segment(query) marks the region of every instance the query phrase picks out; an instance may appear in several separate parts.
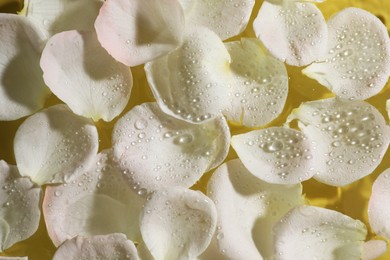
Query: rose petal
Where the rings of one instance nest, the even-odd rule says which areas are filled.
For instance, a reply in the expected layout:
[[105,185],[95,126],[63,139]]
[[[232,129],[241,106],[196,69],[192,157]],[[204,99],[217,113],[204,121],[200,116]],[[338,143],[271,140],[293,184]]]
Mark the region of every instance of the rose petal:
[[287,259],[360,259],[362,248],[367,232],[365,225],[358,220],[353,219],[336,211],[310,206],[303,205],[295,208],[291,211],[280,221],[275,225],[273,229],[275,233],[275,253],[280,260]]
[[273,4],[265,1],[262,5],[256,18],[253,24],[253,28],[257,37],[262,41],[267,48],[274,56],[290,65],[299,66],[307,65],[319,58],[326,51],[328,34],[327,26],[324,18],[320,10],[313,3],[303,3],[292,1],[286,1],[282,4]]
[[8,165],[5,161],[1,160],[0,163],[0,207],[0,252],[10,247],[14,244],[29,237],[35,233],[38,228],[40,216],[40,212],[39,205],[41,193],[41,189],[32,183],[28,178],[24,178],[20,176],[16,166]]
[[115,160],[119,162],[122,170],[128,172],[129,182],[137,186],[140,193],[144,193],[168,187],[179,186],[187,188],[191,186],[207,171],[217,166],[227,157],[230,141],[230,135],[228,126],[225,119],[221,117],[199,124],[192,124],[174,118],[162,112],[156,103],[145,103],[135,107],[119,120],[114,127],[113,136],[113,153]]
[[[216,235],[219,248],[225,258],[234,259],[241,259],[244,255],[246,259],[271,259],[273,255],[272,226],[275,223],[288,211],[295,206],[303,203],[302,190],[301,184],[291,185],[277,185],[264,182],[252,175],[244,166],[240,160],[236,159],[228,162],[220,166],[214,173],[209,182],[207,190],[210,198],[215,202],[218,215],[218,221]],[[262,171],[261,167],[258,171]]]
[[145,203],[140,220],[141,230],[142,236],[146,246],[155,259],[193,259],[200,255],[208,246],[215,230],[217,217],[215,207],[213,202],[200,192],[177,187],[175,187],[168,190],[164,190],[154,193],[150,200]]
[[362,253],[362,257],[361,255],[362,260],[375,260],[387,251],[387,244],[385,241],[381,240],[369,240],[363,244]]
[[2,51],[0,57],[0,121],[13,120],[32,114],[42,108],[49,91],[45,85],[42,78],[42,73],[39,67],[39,59],[44,37],[33,24],[24,17],[12,14],[0,14],[0,31],[2,46],[1,44]]
[[368,207],[368,211],[369,221],[370,225],[376,234],[381,235],[387,238],[390,238],[390,225],[389,221],[390,215],[390,207],[388,207],[390,200],[390,169],[387,169],[376,179],[372,187],[372,193],[369,202]]
[[96,156],[93,166],[89,168],[86,172],[80,175],[70,183],[57,186],[51,186],[47,187],[43,203],[43,211],[48,232],[51,239],[56,246],[67,240],[79,235],[84,236],[90,236],[114,233],[125,233],[129,239],[136,240],[140,238],[139,224],[138,220],[140,211],[145,199],[137,195],[124,180],[124,174],[118,170],[108,156],[107,151],[104,151]]
[[317,61],[302,71],[305,75],[316,80],[340,97],[348,99],[366,99],[377,94],[385,85],[390,75],[390,42],[387,30],[384,24],[376,17],[372,14],[364,10],[356,8],[347,8],[338,13],[328,21],[329,31],[329,41],[327,54]]
[[215,33],[203,27],[197,27],[190,30],[181,47],[168,55],[146,64],[145,69],[148,81],[151,88],[157,101],[164,112],[177,118],[185,120],[189,122],[200,122],[220,114],[223,109],[228,105],[227,86],[226,78],[230,76],[229,70],[230,56],[223,43]]
[[232,61],[230,68],[232,89],[229,93],[230,104],[227,109],[223,112],[230,121],[241,122],[244,126],[253,127],[258,127],[269,123],[281,113],[285,104],[288,92],[288,76],[284,64],[269,54],[260,41],[256,39],[242,38],[240,42],[231,42],[224,44],[231,55]]
[[244,1],[238,0],[216,0],[212,1],[202,0],[178,0],[183,5],[185,16],[186,24],[191,25],[203,26],[207,27],[216,33],[224,40],[236,35],[237,35],[243,31],[247,25],[255,2],[254,0],[248,0]]
[[252,131],[244,134],[238,135],[232,137],[232,145],[245,167],[257,177],[267,182],[278,184],[292,184],[299,183],[312,177],[315,173],[315,169],[316,163],[313,159],[315,152],[315,146],[299,131],[292,129],[281,127],[273,127],[260,130]]
[[96,127],[92,124],[90,120],[75,115],[64,105],[56,105],[33,115],[23,122],[15,134],[14,145],[15,156],[18,168],[22,176],[29,176],[32,181],[40,185],[48,183],[54,183],[65,182],[69,180],[74,172],[83,167],[88,167],[98,150],[98,136]]
[[70,240],[68,240],[59,247],[54,256],[52,260],[60,260],[67,259],[71,260],[88,259],[124,259],[139,260],[137,249],[132,241],[128,240],[124,234],[110,234],[108,235],[99,235],[88,238],[77,236]]
[[63,31],[74,30],[94,30],[94,22],[97,16],[103,1],[99,0],[85,0],[81,1],[67,0],[32,0],[26,1],[27,5],[25,16],[38,25],[48,38],[52,35]]
[[41,62],[41,66],[44,73],[44,80],[54,94],[67,104],[72,110],[76,114],[91,118],[96,121],[102,119],[106,121],[110,121],[121,113],[128,102],[132,86],[132,77],[129,68],[114,60],[100,45],[94,32],[86,32],[69,31],[57,34],[49,40],[42,54]]
[[386,151],[390,141],[390,129],[383,117],[376,108],[364,101],[348,101],[337,98],[330,98],[321,100],[304,103],[292,113],[289,120],[298,119],[298,126],[308,138],[311,141],[317,143],[317,151],[313,159],[316,164],[316,169],[320,172],[313,177],[320,182],[335,186],[344,186],[364,177],[372,173],[381,161]]
[[166,54],[180,45],[183,36],[185,24],[183,10],[180,4],[177,0],[151,0],[147,1],[129,0],[107,0],[104,3],[96,20],[95,25],[98,38],[103,47],[117,60],[129,66],[136,66],[152,60],[158,57]]

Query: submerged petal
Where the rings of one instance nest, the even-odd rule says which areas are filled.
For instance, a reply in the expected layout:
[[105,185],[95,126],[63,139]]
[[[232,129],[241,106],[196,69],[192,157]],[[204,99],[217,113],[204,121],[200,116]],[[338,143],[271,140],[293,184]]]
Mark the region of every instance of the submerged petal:
[[0,252],[10,247],[14,244],[29,237],[35,233],[38,228],[40,216],[40,212],[39,205],[40,201],[41,189],[35,185],[29,179],[20,176],[16,166],[9,165],[4,161],[0,160],[0,165],[0,227]]
[[215,33],[204,27],[197,27],[191,29],[188,33],[181,47],[167,55],[145,65],[145,70],[149,84],[162,110],[166,113],[189,122],[200,122],[210,118],[218,116],[228,104],[227,87],[227,83],[226,79],[230,76],[229,70],[230,56],[223,43]]
[[102,119],[106,121],[110,121],[121,113],[128,102],[132,86],[132,77],[129,68],[113,59],[99,43],[94,32],[86,32],[68,31],[57,34],[50,38],[42,54],[41,63],[45,81],[54,94],[67,104],[76,114],[91,118],[96,121]]
[[342,98],[357,99],[366,99],[378,93],[385,85],[390,75],[390,41],[386,27],[376,16],[364,10],[356,8],[347,8],[336,14],[328,21],[329,31],[329,35],[328,52],[318,61],[303,70],[304,74],[316,80],[323,85]]
[[232,137],[232,145],[241,160],[247,169],[252,172],[255,176],[267,182],[278,184],[292,184],[299,183],[312,177],[315,173],[315,169],[316,163],[313,158],[316,152],[315,146],[308,140],[304,134],[296,130],[283,127],[272,127],[261,130],[254,131]]
[[138,187],[140,194],[172,186],[190,187],[207,171],[219,165],[225,158],[228,152],[230,141],[230,135],[228,126],[224,117],[219,117],[200,124],[192,124],[172,117],[162,112],[156,103],[145,103],[135,107],[119,120],[114,127],[113,138],[113,153],[115,160],[119,162],[121,169],[128,173],[128,181]]
[[378,110],[367,102],[361,101],[348,101],[337,98],[330,98],[321,100],[303,103],[299,108],[293,111],[289,120],[298,119],[298,126],[308,138],[317,145],[317,151],[313,158],[319,173],[313,176],[319,181],[329,185],[342,186],[349,184],[372,173],[375,168],[379,165],[388,147],[390,140],[390,129],[385,120]]
[[241,33],[245,28],[249,20],[255,1],[251,0],[241,1],[243,0],[215,0],[211,1],[207,0],[178,0],[183,5],[186,23],[188,25],[204,26],[207,27],[219,35],[223,41],[224,40]]
[[118,170],[108,156],[107,151],[97,155],[94,159],[94,164],[82,174],[81,174],[70,183],[57,186],[51,186],[47,187],[43,203],[43,211],[45,218],[46,226],[50,237],[56,247],[66,240],[78,236],[88,236],[101,235],[113,233],[123,233],[130,239],[136,240],[140,238],[139,223],[139,214],[145,199],[137,195],[133,189],[124,181],[125,176],[122,172]]
[[287,259],[333,259],[337,260],[350,259],[360,259],[363,245],[367,232],[365,225],[360,221],[351,218],[336,211],[317,207],[303,205],[295,208],[291,211],[280,221],[275,225],[273,229],[275,233],[275,253],[280,260]]
[[217,215],[214,204],[212,201],[200,192],[178,187],[168,189],[156,192],[152,195],[151,199],[146,202],[140,219],[141,231],[145,244],[155,259],[193,259],[200,255],[208,246],[214,233],[216,227]]
[[95,22],[95,26],[99,41],[106,50],[117,60],[129,66],[136,66],[152,60],[173,50],[181,44],[185,25],[183,10],[181,4],[176,0],[151,0],[147,1],[131,0],[109,0],[105,1]]
[[242,122],[243,126],[254,127],[258,127],[269,123],[281,113],[285,104],[288,92],[288,75],[284,64],[269,54],[259,40],[256,39],[242,38],[240,42],[229,42],[225,44],[232,60],[229,71],[231,75],[229,83],[232,86],[228,93],[230,102],[228,106],[223,112],[227,119],[237,122]]
[[307,65],[319,58],[326,51],[328,35],[328,29],[324,18],[320,10],[313,3],[302,3],[294,1],[286,1],[282,4],[275,4],[264,1],[254,22],[253,27],[257,37],[262,41],[267,48],[274,56],[290,65],[299,66]]
[[0,14],[1,55],[0,56],[0,120],[14,120],[31,114],[42,108],[49,91],[43,82],[42,73],[39,67],[39,61],[44,37],[33,24],[24,17],[12,14]]
[[32,181],[40,185],[48,183],[67,182],[76,171],[89,166],[98,149],[98,137],[97,130],[90,120],[78,116],[74,114],[64,105],[55,105],[36,114],[26,119],[16,132],[14,143],[14,147],[16,162],[19,170],[22,176],[29,176]]
[[372,187],[372,191],[368,206],[368,211],[369,221],[370,225],[376,234],[383,236],[390,239],[390,225],[389,221],[390,215],[390,169],[387,169],[376,179]]
[[[216,236],[219,249],[226,258],[233,259],[242,259],[243,255],[247,259],[271,259],[273,255],[272,226],[285,214],[295,206],[303,203],[302,190],[302,184],[290,185],[279,185],[271,184],[261,181],[249,172],[243,165],[240,160],[236,159],[228,162],[220,166],[214,173],[209,182],[207,190],[209,196],[215,203],[217,209],[218,217]],[[262,171],[261,167],[258,171]]]
[[89,238],[85,237],[77,236],[70,240],[68,240],[61,245],[56,252],[52,260],[62,260],[66,259],[68,260],[91,259],[120,259],[139,260],[137,249],[132,241],[128,240],[124,234],[115,233],[117,234],[101,235],[97,235]]

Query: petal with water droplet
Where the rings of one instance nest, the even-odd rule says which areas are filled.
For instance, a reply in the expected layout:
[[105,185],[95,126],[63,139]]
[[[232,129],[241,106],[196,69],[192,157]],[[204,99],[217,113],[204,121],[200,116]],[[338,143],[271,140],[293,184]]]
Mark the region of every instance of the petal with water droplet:
[[367,232],[365,225],[360,221],[351,218],[336,211],[312,206],[301,205],[295,208],[291,211],[280,221],[274,226],[275,252],[280,260],[287,259],[360,259],[362,248]]
[[129,66],[136,66],[152,60],[173,50],[181,44],[184,32],[185,21],[182,7],[178,1],[164,0],[151,0],[147,1],[129,0],[108,0],[105,1],[95,22],[95,26],[99,41],[106,50],[117,60]]
[[368,103],[363,101],[349,101],[336,98],[330,98],[321,100],[303,103],[300,107],[292,112],[288,121],[298,118],[298,126],[311,142],[315,142],[317,151],[313,158],[316,164],[316,169],[320,172],[314,176],[315,179],[328,185],[341,186],[347,185],[372,173],[380,163],[388,147],[390,140],[390,128],[386,123],[384,118],[377,109]]
[[154,193],[151,198],[145,204],[140,219],[141,233],[146,246],[155,259],[193,259],[200,255],[208,246],[215,231],[217,218],[216,210],[213,201],[200,192],[178,187],[174,187],[167,190],[162,190]]
[[316,152],[315,147],[306,137],[302,132],[296,130],[283,127],[272,127],[261,130],[252,131],[244,134],[238,135],[232,137],[232,145],[241,160],[247,169],[252,172],[255,176],[267,182],[278,184],[292,184],[299,183],[312,177],[315,173],[315,169],[316,163],[313,158]]
[[297,66],[302,66],[307,65],[319,58],[326,51],[328,34],[327,26],[324,18],[320,10],[313,3],[302,3],[294,1],[286,1],[282,4],[274,4],[264,1],[254,22],[253,27],[256,35],[264,44],[267,48],[274,56],[290,65]]
[[12,14],[0,14],[1,55],[0,60],[0,121],[13,120],[32,114],[42,108],[49,91],[45,85],[42,78],[42,73],[39,67],[39,62],[44,36],[39,33],[37,29],[27,18]]
[[216,0],[212,1],[206,0],[179,0],[184,9],[185,19],[187,24],[190,25],[205,26],[212,30],[220,36],[222,40],[224,40],[234,36],[242,32],[247,26],[255,1],[251,0],[241,1],[243,0]]
[[47,38],[59,32],[71,30],[77,30],[90,31],[94,29],[94,22],[102,5],[102,0],[85,0],[81,1],[65,0],[33,0],[25,2],[26,6],[25,16],[35,23],[47,36]]
[[172,117],[162,112],[156,103],[145,103],[135,107],[121,118],[116,124],[113,131],[113,156],[123,170],[129,172],[128,181],[140,190],[147,192],[173,186],[190,187],[207,171],[217,166],[225,159],[229,149],[230,141],[230,133],[226,121],[222,116],[200,124],[192,124]]
[[75,172],[82,170],[82,167],[88,167],[96,154],[98,149],[98,137],[97,130],[90,120],[73,114],[65,105],[56,105],[35,114],[24,121],[17,131],[14,140],[14,147],[16,162],[21,175],[30,177],[32,181],[40,185],[50,183],[58,183],[68,181]]
[[390,201],[390,169],[387,169],[376,179],[372,187],[372,191],[368,206],[368,211],[369,221],[370,225],[376,234],[383,236],[390,239],[390,225],[389,221],[390,215],[390,209],[389,205]]
[[41,193],[41,189],[35,185],[27,178],[20,176],[16,166],[9,165],[4,161],[0,160],[0,165],[0,244],[0,252],[10,247],[14,244],[29,237],[35,233],[38,228],[40,216],[40,210],[39,205]]
[[390,75],[390,42],[387,30],[384,24],[376,17],[372,14],[364,10],[356,8],[347,8],[336,14],[328,21],[329,31],[329,40],[327,53],[317,61],[302,71],[305,75],[316,80],[342,98],[351,99],[366,99],[379,93],[386,83]]
[[197,123],[219,115],[228,104],[227,93],[228,88],[226,80],[230,75],[229,70],[230,56],[222,41],[215,33],[204,27],[198,27],[190,29],[181,47],[167,55],[145,65],[145,69],[148,81],[159,105],[164,112],[177,118],[185,120],[192,123]]
[[137,249],[132,241],[128,240],[124,234],[114,233],[115,234],[103,235],[98,235],[90,237],[84,237],[78,236],[63,243],[57,250],[52,260],[60,260],[67,259],[71,260],[84,259],[122,259],[139,260]]
[[231,42],[226,43],[225,45],[232,59],[229,70],[231,74],[230,81],[231,89],[229,95],[229,105],[223,112],[227,119],[237,122],[241,122],[244,126],[253,127],[259,127],[269,123],[281,113],[285,104],[288,92],[288,75],[284,64],[269,54],[260,41],[256,39],[242,38],[241,41]]
[[50,38],[42,54],[41,63],[41,67],[44,73],[44,80],[54,94],[67,104],[72,110],[76,114],[91,118],[96,121],[102,119],[106,121],[110,121],[121,113],[126,105],[129,99],[132,86],[132,78],[131,73],[128,67],[116,61],[103,49],[98,41],[94,32],[86,32],[68,31],[57,34]]
[[47,187],[43,203],[43,212],[48,233],[54,244],[58,246],[66,240],[78,236],[88,236],[101,235],[113,233],[124,233],[129,239],[136,240],[140,238],[139,223],[139,214],[145,199],[140,196],[124,181],[127,173],[118,170],[110,158],[108,152],[104,151],[94,158],[94,164],[83,173],[74,178],[71,182],[57,186],[51,186]]
[[277,185],[264,182],[257,178],[246,169],[240,160],[236,159],[228,162],[222,165],[215,171],[208,184],[207,192],[209,197],[213,200],[217,208],[218,218],[216,237],[219,249],[226,258],[233,259],[241,259],[243,255],[248,259],[272,259],[274,255],[273,249],[272,232],[272,226],[286,213],[295,206],[303,203],[302,190],[302,184],[290,185]]

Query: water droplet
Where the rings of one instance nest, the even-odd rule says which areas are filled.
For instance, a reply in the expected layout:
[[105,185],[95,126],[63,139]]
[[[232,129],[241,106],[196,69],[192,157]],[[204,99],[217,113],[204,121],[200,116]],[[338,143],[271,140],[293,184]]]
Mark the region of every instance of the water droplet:
[[142,139],[145,138],[146,134],[143,132],[138,134],[138,138]]
[[190,134],[184,134],[180,136],[179,136],[174,139],[174,143],[177,144],[187,144],[193,141],[193,136]]
[[142,189],[139,189],[137,193],[139,194],[137,195],[143,196],[147,194],[147,190],[144,188],[140,188]]
[[279,150],[283,149],[283,143],[281,142],[282,141],[276,140],[272,142],[264,145],[262,148],[265,152],[273,153],[274,152],[281,151]]
[[144,119],[140,119],[136,121],[134,125],[135,128],[139,130],[143,130],[144,129],[148,126],[148,122]]

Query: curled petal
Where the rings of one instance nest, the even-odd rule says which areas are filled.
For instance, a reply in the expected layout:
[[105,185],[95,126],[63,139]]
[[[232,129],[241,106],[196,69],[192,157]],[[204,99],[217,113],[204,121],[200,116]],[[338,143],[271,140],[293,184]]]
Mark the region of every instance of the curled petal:
[[128,181],[138,187],[140,194],[172,186],[190,187],[207,171],[219,165],[227,155],[230,143],[230,135],[228,126],[224,117],[219,117],[200,124],[192,124],[172,117],[162,112],[156,103],[145,103],[135,107],[116,123],[113,134],[113,157],[120,163],[120,167],[123,171],[128,172]]
[[0,227],[0,252],[12,246],[12,245],[33,235],[38,228],[40,216],[40,212],[39,205],[41,193],[41,189],[35,185],[29,179],[20,176],[16,166],[9,165],[4,161],[0,160],[0,165]]
[[[247,259],[272,259],[273,255],[272,226],[292,208],[303,203],[301,184],[291,185],[277,185],[264,182],[260,180],[250,173],[243,165],[240,160],[236,159],[228,162],[222,165],[215,171],[208,184],[207,192],[209,196],[215,203],[217,209],[218,217],[216,236],[219,249],[224,256],[229,259],[241,259],[243,255]],[[258,171],[262,171],[261,167]]]
[[26,17],[38,25],[49,38],[50,36],[63,31],[74,30],[94,30],[94,22],[97,16],[103,1],[99,0],[85,0],[81,1],[65,0],[29,0],[27,2]]
[[129,0],[108,0],[104,2],[95,23],[95,26],[99,41],[106,50],[117,60],[129,66],[136,66],[152,60],[158,57],[166,54],[180,45],[182,41],[185,24],[183,10],[180,4],[177,0],[151,0],[147,1]]
[[260,41],[256,39],[242,38],[240,42],[230,42],[225,45],[232,59],[229,70],[232,75],[229,82],[231,86],[228,94],[230,102],[228,106],[223,112],[227,119],[237,122],[241,122],[244,126],[253,127],[258,127],[269,123],[281,113],[285,104],[288,92],[288,75],[284,64],[269,54]]
[[204,27],[191,28],[181,47],[167,55],[145,65],[145,69],[148,81],[159,105],[164,112],[180,119],[195,123],[203,121],[212,117],[216,117],[227,105],[228,100],[226,93],[227,87],[226,80],[229,76],[229,70],[230,56],[223,43],[215,33]]
[[141,231],[145,244],[155,259],[193,259],[200,255],[208,246],[215,231],[217,218],[215,207],[213,202],[199,191],[194,191],[177,187],[156,192],[152,195],[151,199],[146,202],[140,219]]
[[368,207],[368,211],[369,221],[370,225],[376,234],[381,235],[387,238],[390,238],[390,225],[389,221],[390,215],[390,209],[389,205],[390,201],[390,171],[388,168],[376,179],[372,187],[372,193],[369,202]]
[[315,154],[315,148],[303,133],[297,130],[281,127],[273,127],[260,130],[258,130],[239,135],[233,136],[232,141],[232,145],[241,160],[247,169],[252,172],[255,176],[267,182],[278,184],[292,184],[299,183],[312,177],[315,173],[315,168],[316,164],[313,158]]
[[372,173],[375,168],[379,165],[388,147],[390,140],[390,128],[386,123],[384,118],[376,108],[364,101],[348,101],[337,98],[330,98],[321,100],[303,103],[299,108],[293,111],[289,120],[298,119],[298,126],[311,142],[315,142],[317,151],[313,158],[319,173],[313,176],[319,181],[334,186],[344,186],[364,177]]
[[241,33],[245,28],[249,20],[255,1],[251,0],[242,1],[240,0],[216,0],[212,1],[204,0],[180,0],[179,2],[183,5],[186,23],[186,24],[191,25],[203,26],[207,27],[219,35],[223,41],[224,40]]
[[138,217],[145,199],[137,195],[133,189],[124,181],[124,174],[118,170],[109,158],[106,151],[97,155],[94,159],[94,164],[85,173],[81,174],[70,183],[57,186],[51,186],[47,187],[43,203],[43,211],[45,218],[46,226],[50,237],[55,245],[58,246],[66,240],[79,235],[86,236],[103,235],[113,233],[123,233],[130,239],[135,240],[139,239],[140,235]]
[[48,183],[53,183],[66,182],[70,179],[72,174],[83,167],[88,167],[96,154],[98,149],[98,137],[97,130],[90,120],[75,115],[64,105],[56,105],[37,113],[25,120],[16,133],[14,141],[14,146],[15,156],[18,168],[22,176],[29,176],[31,180],[40,185]]
[[62,260],[67,259],[71,260],[86,259],[120,259],[139,260],[137,249],[132,241],[128,240],[124,234],[110,234],[108,235],[97,235],[89,238],[85,237],[77,236],[70,240],[68,240],[61,245],[56,252],[52,260]]
[[132,86],[132,77],[129,68],[113,59],[100,45],[94,32],[86,32],[68,31],[57,34],[50,38],[42,54],[41,63],[41,67],[44,73],[44,80],[54,94],[67,104],[72,110],[76,114],[91,118],[96,121],[102,119],[106,121],[110,121],[121,113],[126,105],[129,99]]
[[274,56],[290,65],[299,66],[307,65],[319,58],[326,51],[328,36],[328,29],[324,18],[320,10],[313,3],[304,3],[293,1],[286,1],[282,4],[275,4],[265,1],[262,5],[254,22],[253,27],[257,37],[262,41],[267,48]]
[[0,58],[0,121],[13,120],[32,114],[42,108],[49,91],[45,85],[42,78],[42,73],[39,67],[39,63],[40,55],[44,39],[44,37],[38,30],[34,24],[24,17],[12,14],[0,14],[1,53]]
[[280,221],[274,226],[275,252],[279,260],[288,259],[353,259],[359,260],[361,256],[362,248],[367,232],[365,225],[358,220],[353,219],[336,211],[310,206],[303,205],[295,208],[291,211]]
[[329,29],[329,40],[327,53],[318,61],[303,70],[304,74],[316,80],[342,98],[351,99],[366,99],[377,94],[385,85],[390,75],[390,41],[386,27],[376,16],[364,10],[356,8],[347,8],[338,13],[331,18],[328,23]]

